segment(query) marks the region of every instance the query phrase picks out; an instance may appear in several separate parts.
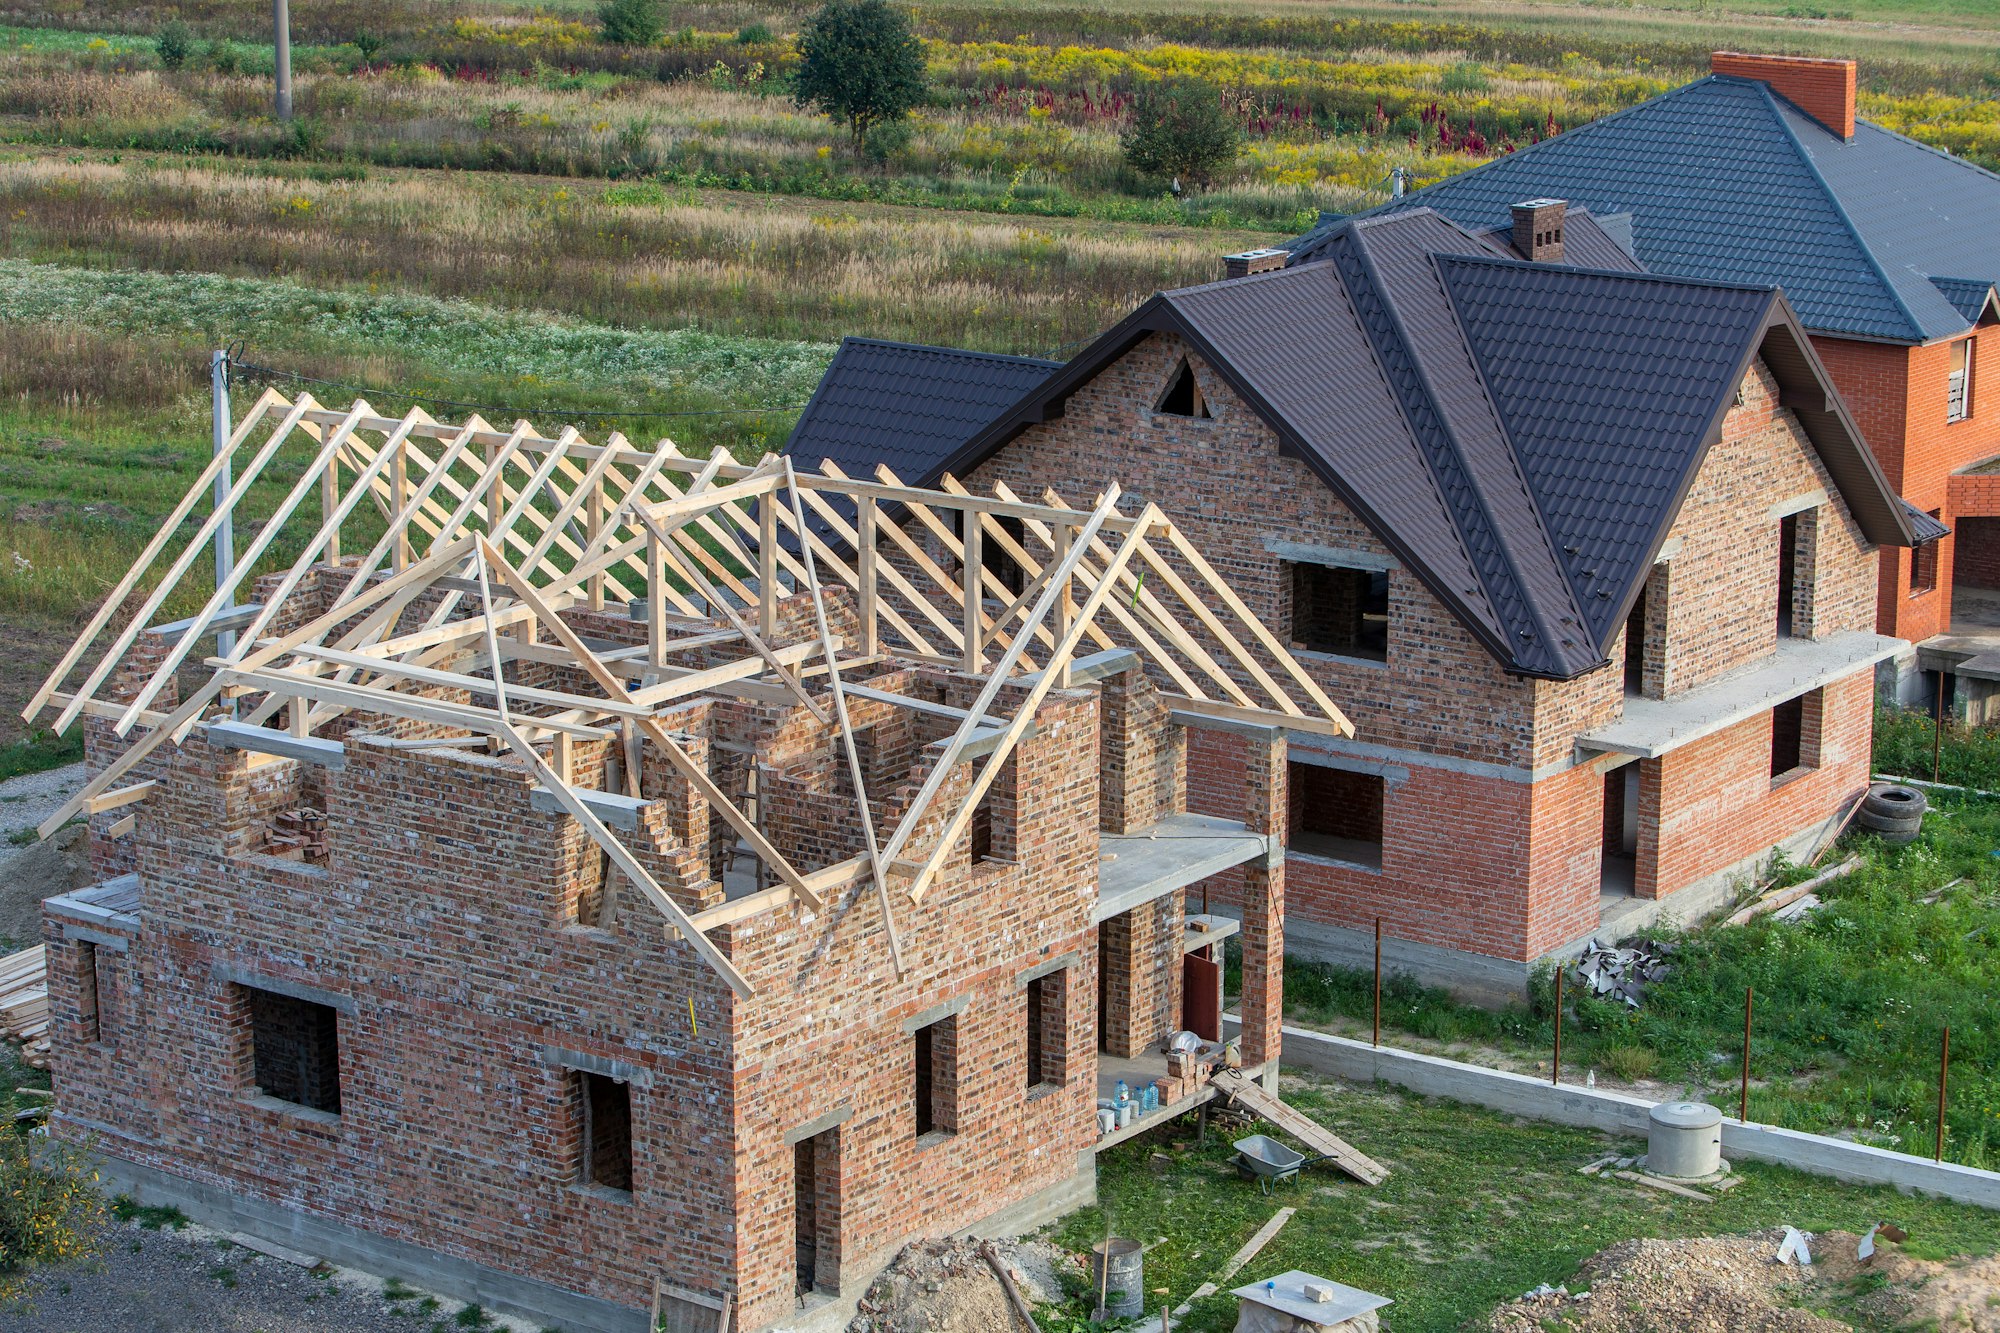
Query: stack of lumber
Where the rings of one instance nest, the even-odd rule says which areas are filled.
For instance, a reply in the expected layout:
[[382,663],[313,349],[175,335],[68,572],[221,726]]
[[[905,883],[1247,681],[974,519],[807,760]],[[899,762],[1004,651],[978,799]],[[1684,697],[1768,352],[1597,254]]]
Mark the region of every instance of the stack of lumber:
[[45,947],[40,945],[0,959],[0,1033],[22,1043],[22,1059],[32,1067],[47,1068],[49,1061],[49,1018]]

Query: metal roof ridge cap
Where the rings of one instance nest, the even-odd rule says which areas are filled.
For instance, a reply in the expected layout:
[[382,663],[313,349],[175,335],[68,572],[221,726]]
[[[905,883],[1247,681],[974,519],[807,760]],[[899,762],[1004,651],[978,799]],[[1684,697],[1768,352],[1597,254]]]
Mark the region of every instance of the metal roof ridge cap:
[[[1367,249],[1357,241],[1352,247],[1381,307],[1413,368],[1419,388],[1428,401],[1430,412],[1436,419],[1444,442],[1465,474],[1481,518],[1487,527],[1514,586],[1514,593],[1528,609],[1529,618],[1545,637],[1549,629],[1534,608],[1534,600],[1527,593],[1510,544],[1502,537],[1487,495],[1475,472],[1467,463],[1464,451],[1439,403],[1437,391],[1422,360],[1415,354],[1407,326],[1393,301],[1387,296],[1379,271]],[[1465,535],[1454,519],[1451,525],[1466,553],[1468,564],[1477,578],[1480,574],[1479,565],[1466,543]],[[1526,666],[1518,645],[1506,640],[1507,646],[1505,656],[1508,661]],[[1498,622],[1502,619],[1493,588],[1485,587],[1482,577],[1482,588]],[[1443,483],[1428,459],[1424,457],[1425,468],[1443,499]],[[1492,411],[1491,395],[1482,378],[1480,388]],[[1382,352],[1370,336],[1368,340],[1380,364]],[[1452,517],[1450,504],[1447,500],[1444,507],[1448,517]],[[1385,377],[1393,387],[1394,380],[1382,366]],[[1545,642],[1544,646],[1553,650],[1553,643]],[[1463,342],[1462,325],[1458,334]],[[1367,336],[1365,320],[1362,333]]]
[[1632,281],[1644,281],[1667,285],[1766,294],[1782,292],[1782,285],[1774,283],[1735,282],[1678,275],[1647,269],[1630,270],[1593,268],[1579,265],[1539,263],[1514,256],[1449,252],[1436,252],[1433,257],[1437,260],[1519,268],[1556,275],[1609,278]]
[[[1510,462],[1526,496],[1551,568],[1569,598],[1569,609],[1578,631],[1571,638],[1598,648],[1589,635],[1589,618],[1582,605],[1581,594],[1560,556],[1548,515],[1537,491],[1527,478],[1522,452],[1507,416],[1494,396],[1486,359],[1470,335],[1457,292],[1443,269],[1445,262],[1460,257],[1483,263],[1482,257],[1434,254],[1429,257],[1439,270],[1439,281],[1457,327],[1509,455]],[[1548,638],[1549,649],[1562,657],[1558,646],[1564,637],[1544,621],[1533,600],[1529,599],[1530,611]],[[1528,261],[1495,260],[1494,266],[1537,268]]]
[[934,344],[928,344],[859,335],[843,335],[839,346],[844,347],[851,343],[859,346],[882,347],[944,355],[970,357],[985,360],[1003,361],[1060,367],[1063,361],[1018,354],[992,352]]
[[[1837,193],[1832,188],[1777,103],[1779,96],[1763,81],[1754,81],[1771,110],[1773,118],[1800,162],[1818,187],[1840,221],[1886,289],[1893,304],[1903,315],[1909,329],[1920,342],[1927,339],[1926,330],[1910,308],[1865,237],[1860,232]],[[1812,119],[1809,114],[1801,110],[1800,114]],[[1794,106],[1787,98],[1786,105]]]

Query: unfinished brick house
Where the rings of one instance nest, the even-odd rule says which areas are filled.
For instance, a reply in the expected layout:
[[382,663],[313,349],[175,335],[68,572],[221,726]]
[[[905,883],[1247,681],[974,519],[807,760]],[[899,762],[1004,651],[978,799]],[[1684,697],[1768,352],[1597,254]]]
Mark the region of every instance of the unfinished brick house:
[[[873,1274],[912,1238],[1034,1224],[1094,1198],[1093,1153],[1212,1096],[1232,1058],[1220,1043],[1172,1075],[1158,1042],[1193,1019],[1219,1039],[1220,943],[1238,922],[1182,919],[1181,889],[1223,869],[1241,881],[1241,1082],[1277,1070],[1288,732],[1350,733],[1338,709],[1153,504],[1122,508],[1112,485],[1083,510],[840,480],[609,442],[322,407],[265,393],[33,703],[86,730],[93,780],[47,827],[88,813],[101,883],[46,905],[56,1100],[51,1132],[94,1151],[117,1186],[215,1223],[570,1329],[750,1329],[839,1327]],[[965,533],[962,568],[981,569],[980,533],[1009,523],[1039,564],[1027,595],[982,601],[974,583],[933,580],[905,528],[949,523]],[[1213,725],[1258,737],[1227,813],[1188,810],[1187,737]],[[153,619],[227,517],[257,534],[199,615],[163,626]],[[1256,671],[1240,686],[1170,617],[1126,643],[1105,608],[1130,598],[1140,570],[1188,622]],[[1102,1134],[1099,1099],[1117,1078],[1159,1089],[1163,1109]],[[275,512],[251,514],[243,496],[280,456],[304,466]],[[289,517],[302,552],[290,567],[248,578]],[[228,466],[228,503],[188,536],[184,522]],[[129,593],[143,605],[122,632],[109,622]]]
[[[1777,290],[1645,275],[1590,213],[1531,199],[1504,229],[1472,232],[1422,208],[1349,223],[1321,240],[1318,260],[1285,266],[1282,250],[1236,258],[1249,275],[1155,297],[1060,369],[1006,366],[1037,384],[902,480],[925,484],[955,475],[980,490],[1058,502],[1119,478],[1129,494],[1171,504],[1258,617],[1275,626],[1354,721],[1354,737],[1293,735],[1289,745],[1288,948],[1365,965],[1379,919],[1391,965],[1491,998],[1518,994],[1532,962],[1610,930],[1711,909],[1775,847],[1799,850],[1867,785],[1874,667],[1900,644],[1873,631],[1877,549],[1911,544],[1917,517],[1889,488],[1788,303]],[[915,454],[953,433],[954,380],[992,376],[975,353],[848,343],[794,433],[791,456],[864,471],[885,444]],[[1232,737],[1208,730],[1189,743],[1194,809],[1230,809],[1246,770]],[[853,428],[865,400],[872,429]]]
[[[1471,229],[1507,226],[1510,206],[1524,199],[1555,197],[1592,211],[1652,273],[1781,286],[1892,487],[1927,516],[1916,547],[1883,550],[1877,585],[1877,629],[1913,643],[1882,674],[1904,700],[1925,697],[1942,670],[1948,699],[1974,720],[1999,707],[2000,602],[2000,394],[1981,387],[1983,378],[2000,382],[2000,175],[1857,117],[1855,61],[1717,52],[1709,77],[1396,200],[1378,212],[1427,207]],[[1335,223],[1292,244],[1293,262],[1310,261]]]

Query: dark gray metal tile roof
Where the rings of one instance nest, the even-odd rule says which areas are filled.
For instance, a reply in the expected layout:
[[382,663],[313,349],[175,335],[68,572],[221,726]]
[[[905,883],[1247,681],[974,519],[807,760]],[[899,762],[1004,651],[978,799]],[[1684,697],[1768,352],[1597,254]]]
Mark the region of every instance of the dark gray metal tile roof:
[[1060,367],[1061,362],[852,337],[844,339],[784,447],[800,471],[815,471],[828,459],[852,475],[870,475],[877,464],[886,464],[905,480],[928,476],[969,437]]
[[1437,261],[1462,327],[1528,482],[1593,643],[1606,644],[1621,625],[1628,593],[1644,578],[1708,440],[1710,427],[1741,381],[1744,348],[1758,344],[1773,301],[1767,289],[1650,280],[1619,274],[1446,256]]
[[[1531,197],[1560,197],[1599,216],[1630,214],[1632,249],[1647,270],[1684,277],[1781,286],[1809,329],[1901,342],[1924,342],[1964,331],[1969,319],[1930,279],[1935,276],[2000,281],[2000,176],[1862,121],[1846,142],[1756,81],[1712,75],[1615,115],[1577,128],[1392,202],[1377,213],[1429,206],[1471,229],[1503,225],[1511,203]],[[1295,254],[1307,259],[1337,222],[1294,243]]]
[[1996,296],[1995,283],[1991,280],[1969,279],[1933,276],[1929,281],[1965,319],[1969,324],[1976,324],[1986,312],[1989,306],[2000,300],[2000,296]]
[[[1869,541],[1907,544],[1915,521],[1887,485],[1783,296],[1774,289],[1634,273],[1629,255],[1611,270],[1531,262],[1425,208],[1342,221],[1315,244],[1321,258],[1260,275],[1158,294],[1062,368],[1036,361],[999,370],[1032,382],[1003,412],[979,403],[954,420],[990,417],[925,469],[910,452],[897,472],[915,484],[970,470],[1155,331],[1181,335],[1510,671],[1565,680],[1602,665],[1753,358],[1764,357]],[[953,376],[968,374],[983,393],[992,383],[936,349],[846,344],[815,400],[842,403],[842,433],[825,432],[848,471],[864,473],[910,437],[909,421],[930,421]],[[902,358],[916,354],[922,374],[909,373]]]

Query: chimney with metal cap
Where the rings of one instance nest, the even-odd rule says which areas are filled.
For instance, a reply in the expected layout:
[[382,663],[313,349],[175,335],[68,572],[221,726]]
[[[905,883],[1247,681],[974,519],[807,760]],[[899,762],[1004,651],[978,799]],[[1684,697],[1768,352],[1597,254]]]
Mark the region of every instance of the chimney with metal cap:
[[1537,263],[1564,263],[1563,227],[1567,204],[1565,200],[1544,198],[1517,203],[1511,206],[1513,247],[1522,257]]
[[1264,248],[1225,256],[1225,279],[1239,278],[1283,268],[1289,257],[1289,252],[1281,248]]

